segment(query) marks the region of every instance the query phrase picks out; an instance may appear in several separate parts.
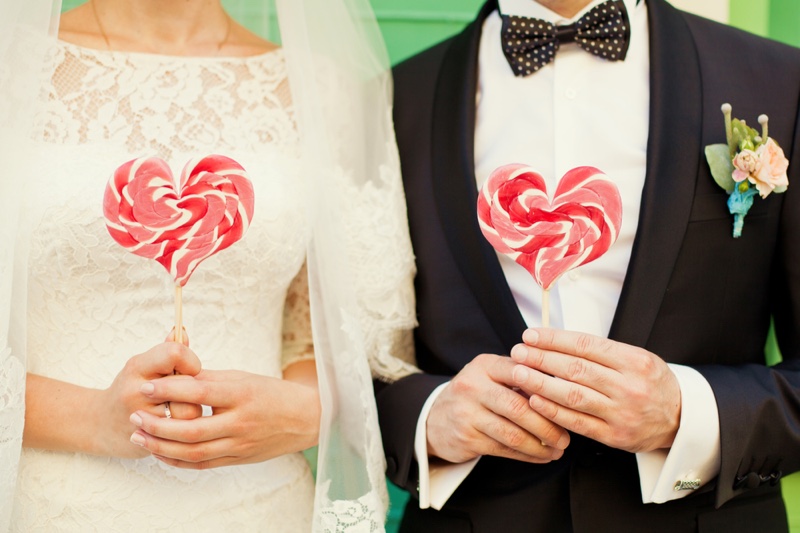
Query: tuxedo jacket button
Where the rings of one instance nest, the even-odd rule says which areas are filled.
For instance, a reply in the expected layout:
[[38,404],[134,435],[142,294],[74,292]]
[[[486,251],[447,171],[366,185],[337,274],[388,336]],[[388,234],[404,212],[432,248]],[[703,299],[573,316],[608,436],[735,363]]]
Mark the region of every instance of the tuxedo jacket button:
[[743,488],[752,489],[759,487],[762,482],[762,478],[756,472],[751,472],[743,476],[736,476],[736,478],[733,486],[734,490],[738,490]]
[[745,478],[745,484],[744,482],[745,487],[749,489],[753,489],[758,488],[761,484],[762,480],[760,475],[754,472],[749,472]]

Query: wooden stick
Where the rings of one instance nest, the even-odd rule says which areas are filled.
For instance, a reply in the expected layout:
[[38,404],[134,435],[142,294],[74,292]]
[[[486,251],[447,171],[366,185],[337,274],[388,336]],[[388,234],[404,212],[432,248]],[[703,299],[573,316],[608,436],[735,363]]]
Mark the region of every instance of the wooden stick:
[[175,290],[175,342],[182,343],[183,339],[182,330],[183,330],[182,321],[182,286],[176,283]]
[[550,297],[549,289],[547,290],[543,290],[542,303],[542,327],[549,328],[550,318]]

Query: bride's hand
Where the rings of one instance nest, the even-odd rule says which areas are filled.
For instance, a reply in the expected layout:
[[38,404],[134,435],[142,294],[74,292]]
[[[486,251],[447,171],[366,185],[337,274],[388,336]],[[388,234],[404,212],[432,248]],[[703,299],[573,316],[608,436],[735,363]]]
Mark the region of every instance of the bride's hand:
[[[197,404],[178,402],[166,402],[162,404],[165,408],[162,415],[166,417],[166,413],[170,412],[170,417],[180,419],[190,420],[202,416],[202,406]],[[188,347],[190,346],[188,335],[184,327],[182,333],[181,342]],[[166,339],[166,342],[176,342],[174,327]],[[179,379],[191,379],[193,375],[185,375],[178,373],[171,377]]]
[[[141,392],[142,387],[151,380],[159,378],[171,381],[186,381],[201,371],[201,362],[187,346],[173,342],[164,342],[143,353],[130,358],[109,387],[95,396],[95,404],[91,408],[97,422],[94,441],[97,453],[116,457],[139,458],[148,455],[139,446],[131,446],[130,435],[136,428],[130,421],[130,412],[146,412],[154,416],[165,417],[165,402],[150,398]],[[181,417],[199,416],[199,406],[176,405],[171,410]]]
[[184,468],[201,469],[263,461],[282,455],[303,450],[317,444],[321,411],[313,360],[294,364],[285,373],[285,379],[272,378],[239,371],[202,371],[192,380],[157,379],[152,381],[153,393],[147,396],[150,402],[157,403],[169,398],[189,403],[199,403],[213,406],[213,415],[192,420],[166,420],[150,409],[138,410],[131,418],[140,428],[131,440],[140,439],[143,448],[170,465]]

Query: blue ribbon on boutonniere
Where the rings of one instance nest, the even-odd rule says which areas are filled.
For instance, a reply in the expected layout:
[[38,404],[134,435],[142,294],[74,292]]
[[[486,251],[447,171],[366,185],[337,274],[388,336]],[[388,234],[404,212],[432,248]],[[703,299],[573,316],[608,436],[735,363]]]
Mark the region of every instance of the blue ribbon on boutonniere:
[[756,194],[765,199],[770,193],[784,193],[788,186],[787,168],[789,163],[778,143],[768,136],[768,116],[762,115],[757,119],[762,127],[761,135],[743,121],[731,117],[732,107],[727,103],[722,105],[721,109],[724,116],[727,144],[713,144],[705,147],[705,155],[715,182],[729,193],[728,205],[729,211],[734,217],[733,238],[741,237],[745,217],[752,205]]

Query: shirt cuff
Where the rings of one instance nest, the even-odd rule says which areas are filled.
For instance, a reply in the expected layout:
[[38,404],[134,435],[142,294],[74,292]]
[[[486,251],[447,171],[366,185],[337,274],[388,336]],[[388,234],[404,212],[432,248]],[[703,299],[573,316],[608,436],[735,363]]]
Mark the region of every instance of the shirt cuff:
[[681,415],[679,428],[671,448],[638,453],[636,455],[640,478],[641,490],[643,503],[663,503],[685,497],[718,475],[720,468],[720,438],[719,417],[715,397],[710,385],[700,373],[687,366],[668,364],[678,381],[681,392]]
[[418,496],[420,509],[426,509],[431,507],[439,511],[476,465],[480,457],[461,463],[437,462],[430,465],[427,449],[427,439],[426,424],[429,413],[435,400],[449,382],[446,382],[434,389],[423,406],[419,416],[415,432],[414,451],[419,470],[418,483]]

